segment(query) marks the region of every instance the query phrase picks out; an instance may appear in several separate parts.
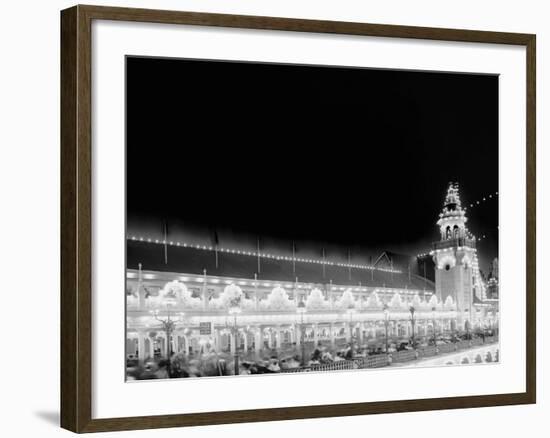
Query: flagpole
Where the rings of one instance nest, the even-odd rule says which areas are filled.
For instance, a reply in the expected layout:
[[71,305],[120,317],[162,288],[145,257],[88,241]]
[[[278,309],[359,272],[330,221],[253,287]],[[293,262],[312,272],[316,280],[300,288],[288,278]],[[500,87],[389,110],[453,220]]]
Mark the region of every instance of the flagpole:
[[166,219],[164,222],[164,261],[166,265],[167,263],[167,228]]
[[258,295],[258,286],[257,277],[257,273],[255,273],[254,276],[254,284],[255,302],[255,308],[257,311],[259,302]]
[[262,273],[261,272],[260,259],[260,239],[258,235],[257,240],[257,260],[258,274]]
[[372,261],[372,255],[370,255],[369,258],[369,263],[371,267],[371,281],[373,281],[374,277],[373,279],[374,273],[374,267]]
[[207,270],[205,269],[203,269],[203,288],[202,292],[203,300],[203,309],[206,309],[207,307]]
[[292,245],[292,252],[293,270],[293,275],[297,274],[296,273],[295,258],[295,243],[293,240]]
[[332,283],[332,279],[330,279],[329,286],[329,301],[330,307],[332,310],[333,306],[333,296]]

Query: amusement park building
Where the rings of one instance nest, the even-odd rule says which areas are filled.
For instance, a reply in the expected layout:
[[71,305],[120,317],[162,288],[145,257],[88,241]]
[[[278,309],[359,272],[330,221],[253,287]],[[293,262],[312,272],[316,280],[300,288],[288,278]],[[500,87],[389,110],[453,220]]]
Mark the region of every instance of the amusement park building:
[[[127,239],[127,354],[136,354],[141,359],[154,355],[156,348],[165,355],[168,344],[173,352],[194,352],[204,348],[259,353],[263,350],[297,347],[303,342],[311,346],[321,344],[334,347],[339,344],[353,341],[362,344],[384,337],[386,326],[393,339],[427,336],[435,331],[446,332],[498,324],[498,300],[487,298],[477,262],[475,241],[466,228],[467,217],[461,207],[457,186],[451,183],[438,222],[440,237],[429,253],[435,266],[435,282],[411,271],[410,263],[399,263],[399,258],[384,252],[373,264],[336,262],[324,257],[318,259],[298,257],[295,253],[279,254],[155,239],[130,234]],[[171,321],[168,341],[162,322]],[[233,310],[238,307],[238,316]]]

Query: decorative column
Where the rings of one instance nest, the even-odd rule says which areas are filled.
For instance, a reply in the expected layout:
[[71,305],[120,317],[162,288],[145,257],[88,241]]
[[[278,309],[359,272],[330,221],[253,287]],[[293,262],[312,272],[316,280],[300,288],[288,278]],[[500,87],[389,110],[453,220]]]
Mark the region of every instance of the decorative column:
[[297,324],[294,324],[294,331],[295,335],[294,337],[296,346],[299,347],[301,344],[301,332],[302,328]]
[[141,331],[138,331],[138,359],[141,361],[145,360],[146,356],[146,351],[145,342],[146,334],[143,330],[139,330]]
[[363,328],[364,330],[364,325],[363,323],[359,323],[359,325],[357,329],[358,331],[358,343],[361,344],[363,343],[364,337]]
[[335,348],[335,342],[334,331],[334,327],[333,323],[330,323],[329,327],[330,333],[329,332],[330,338],[330,340],[331,348]]
[[318,328],[317,324],[313,324],[312,326],[313,334],[313,340],[314,348],[316,348],[318,344]]
[[260,354],[262,346],[263,340],[262,332],[261,327],[257,326],[255,332],[254,331],[255,341],[255,350],[256,354]]
[[220,338],[219,329],[214,329],[213,332],[213,338],[214,348],[218,353],[220,350]]
[[264,328],[264,330],[262,330],[262,334],[265,338],[265,335],[267,335],[267,346],[269,349],[273,348],[272,335],[272,333],[270,329],[268,328]]
[[154,358],[154,338],[150,337],[149,338],[149,356],[152,358]]

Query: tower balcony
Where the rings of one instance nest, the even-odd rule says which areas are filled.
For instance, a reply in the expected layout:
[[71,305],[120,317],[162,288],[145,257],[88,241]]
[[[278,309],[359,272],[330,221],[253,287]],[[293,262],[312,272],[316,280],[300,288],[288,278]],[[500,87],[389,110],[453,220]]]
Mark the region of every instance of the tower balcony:
[[439,250],[443,249],[459,247],[466,247],[474,249],[476,248],[476,243],[475,239],[463,238],[453,238],[451,239],[435,242],[431,245],[434,250]]

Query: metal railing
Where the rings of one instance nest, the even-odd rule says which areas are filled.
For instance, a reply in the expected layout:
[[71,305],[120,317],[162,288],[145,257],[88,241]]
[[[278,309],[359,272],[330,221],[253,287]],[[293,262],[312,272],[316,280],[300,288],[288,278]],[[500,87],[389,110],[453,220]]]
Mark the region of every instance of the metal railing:
[[428,347],[423,347],[418,349],[417,351],[418,351],[419,358],[426,357],[430,357],[435,355],[438,353],[437,348],[438,347],[432,346],[426,346]]
[[379,354],[363,357],[355,358],[354,360],[357,364],[359,368],[375,368],[384,367],[389,364],[388,355],[384,354]]
[[456,351],[456,346],[454,343],[450,343],[448,344],[444,344],[438,345],[438,352],[439,354],[443,354]]
[[466,247],[475,248],[476,244],[475,240],[466,238],[453,238],[447,240],[436,242],[432,244],[433,249],[444,249],[454,247]]
[[498,336],[489,336],[484,338],[475,338],[471,340],[463,340],[455,343],[443,344],[437,346],[432,346],[421,347],[416,350],[404,350],[387,354],[379,354],[362,357],[357,357],[351,360],[338,361],[327,364],[315,365],[286,369],[282,369],[281,372],[286,373],[309,372],[317,372],[358,369],[387,367],[391,362],[398,363],[412,361],[418,359],[435,356],[439,354],[451,353],[459,350],[466,349],[480,345],[493,343],[498,341]]
[[399,351],[391,354],[392,362],[396,362],[395,363],[411,361],[417,359],[417,352],[414,350],[402,350],[404,351]]
[[294,368],[282,369],[281,372],[286,373],[311,372],[320,372],[331,371],[344,370],[357,369],[358,367],[357,363],[352,360],[345,360],[341,361],[338,361],[327,364],[315,365]]

